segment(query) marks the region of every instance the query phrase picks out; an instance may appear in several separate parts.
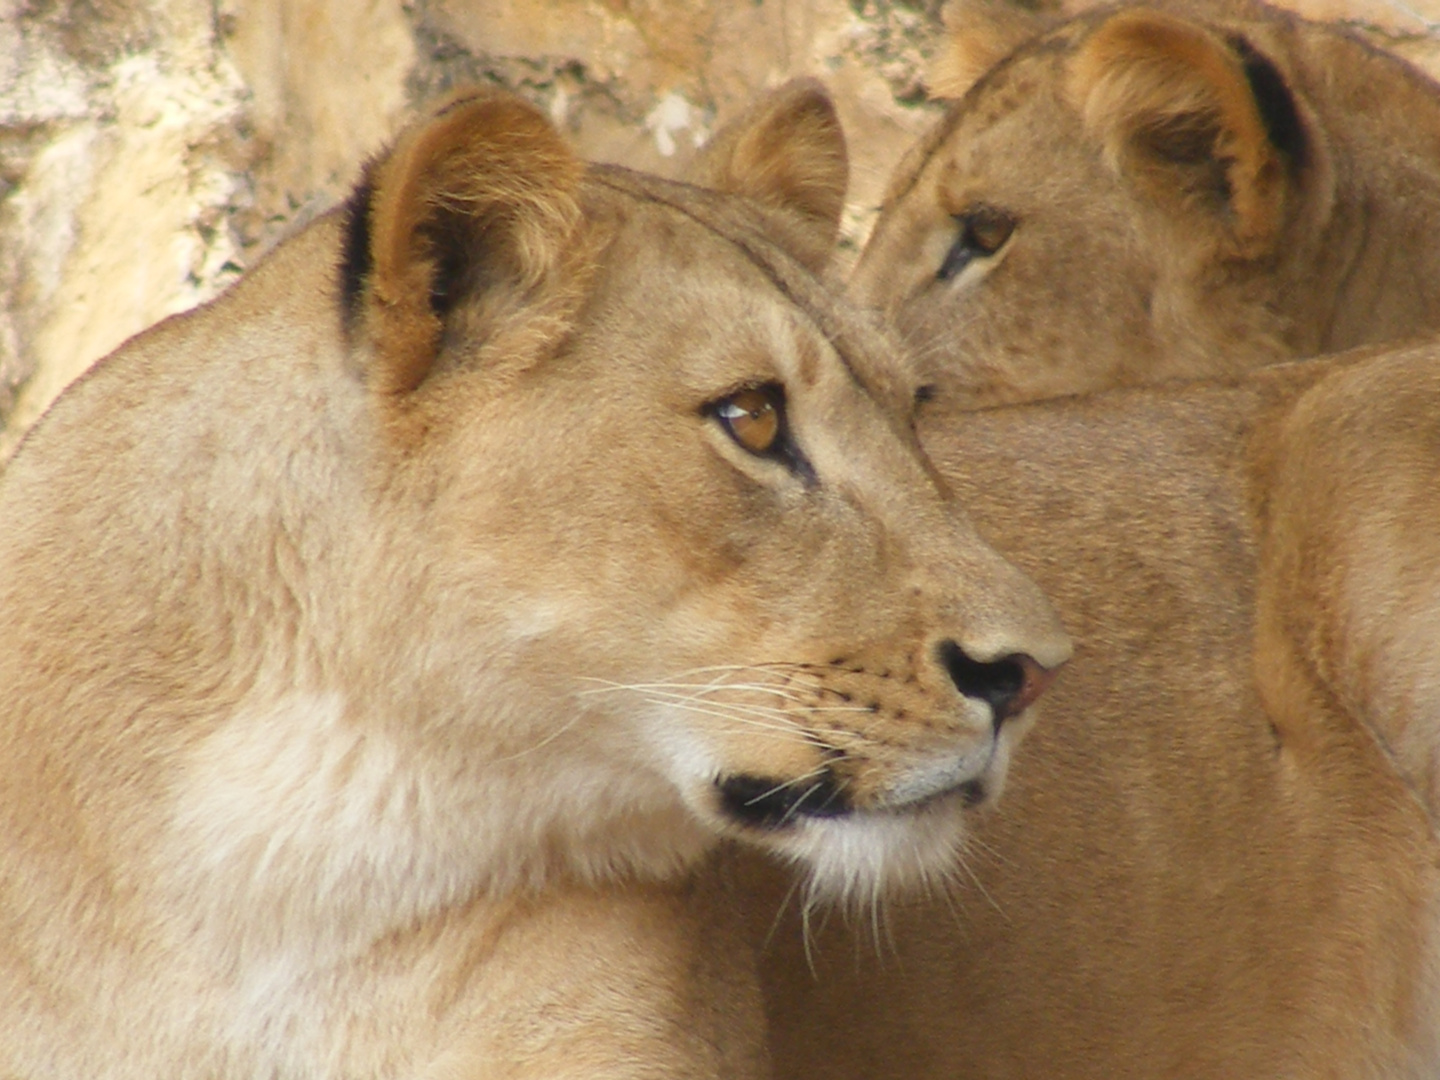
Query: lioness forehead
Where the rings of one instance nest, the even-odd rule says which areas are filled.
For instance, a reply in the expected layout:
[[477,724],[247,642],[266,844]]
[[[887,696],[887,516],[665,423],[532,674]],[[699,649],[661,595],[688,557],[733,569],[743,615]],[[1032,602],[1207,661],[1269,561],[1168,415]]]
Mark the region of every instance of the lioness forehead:
[[982,130],[994,125],[1009,115],[1033,105],[1036,95],[1048,93],[1055,82],[1054,71],[1088,30],[1090,23],[1083,19],[1077,19],[1022,45],[982,74],[934,126],[907,152],[891,178],[882,201],[882,207],[892,206],[910,193],[937,154],[948,149],[963,125]]
[[[617,166],[592,166],[591,182],[608,197],[626,201],[632,210],[661,213],[679,220],[683,227],[698,229],[729,248],[767,280],[803,323],[816,329],[855,382],[889,409],[909,413],[919,378],[904,354],[871,317],[848,304],[769,237],[772,224],[765,211],[749,201],[713,191],[634,172]],[[815,358],[803,350],[797,359],[803,379],[805,364]]]

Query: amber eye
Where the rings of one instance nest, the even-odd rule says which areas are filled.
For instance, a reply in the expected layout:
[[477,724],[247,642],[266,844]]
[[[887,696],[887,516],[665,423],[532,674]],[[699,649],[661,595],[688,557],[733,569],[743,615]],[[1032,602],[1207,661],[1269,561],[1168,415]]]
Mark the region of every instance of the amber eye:
[[767,454],[776,449],[782,433],[783,390],[778,386],[768,385],[741,390],[715,403],[712,409],[713,413],[736,443],[749,452],[759,455]]
[[1015,228],[1016,221],[1004,212],[989,206],[977,206],[955,216],[961,232],[948,252],[937,273],[938,280],[949,280],[961,272],[974,258],[994,255],[1008,241]]
[[964,225],[973,246],[981,253],[988,255],[996,253],[1012,234],[1015,224],[1014,220],[1002,212],[990,207],[978,207],[964,216]]

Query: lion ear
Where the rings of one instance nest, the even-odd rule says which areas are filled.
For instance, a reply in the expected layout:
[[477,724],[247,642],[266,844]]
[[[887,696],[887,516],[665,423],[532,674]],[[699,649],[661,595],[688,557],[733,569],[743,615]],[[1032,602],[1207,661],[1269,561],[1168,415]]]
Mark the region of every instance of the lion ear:
[[379,391],[402,395],[417,388],[430,373],[443,347],[447,326],[463,317],[468,338],[484,341],[523,321],[546,293],[545,284],[554,277],[581,216],[577,195],[584,167],[538,110],[515,97],[474,92],[454,99],[402,135],[393,150],[370,165],[348,205],[345,249],[341,269],[342,295],[348,329],[370,345],[367,377]]
[[728,193],[742,195],[785,213],[795,224],[788,248],[813,271],[825,268],[834,252],[848,185],[848,157],[843,130],[832,100],[817,79],[795,79],[766,94],[715,134],[691,165],[686,177],[691,183]]
[[1191,211],[1186,217],[1209,221],[1219,228],[1233,254],[1250,259],[1272,250],[1282,224],[1286,203],[1306,153],[1306,135],[1296,102],[1278,69],[1241,38],[1223,39],[1197,24],[1166,14],[1142,9],[1122,12],[1107,20],[1080,46],[1070,65],[1068,89],[1089,130],[1102,140],[1111,165],[1137,182],[1155,201]]
[[1037,37],[1052,25],[1054,21],[1011,0],[951,0],[944,9],[945,35],[943,45],[926,72],[926,88],[932,98],[944,100],[960,99],[982,75],[1023,44]]

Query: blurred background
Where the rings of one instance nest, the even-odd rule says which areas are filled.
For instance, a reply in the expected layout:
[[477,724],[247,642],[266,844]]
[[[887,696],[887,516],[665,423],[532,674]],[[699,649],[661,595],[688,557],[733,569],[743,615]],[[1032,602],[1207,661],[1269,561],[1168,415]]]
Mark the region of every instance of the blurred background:
[[[837,100],[851,146],[852,182],[843,249],[852,253],[862,243],[892,167],[938,112],[925,96],[924,74],[942,35],[942,0],[68,0],[0,0],[0,461],[63,385],[134,332],[215,295],[280,239],[344,197],[361,166],[417,108],[456,85],[479,82],[513,89],[541,106],[585,156],[674,176],[713,130],[758,92],[801,73],[820,77]],[[1440,73],[1440,0],[1288,0],[1287,5],[1311,17],[1345,21],[1434,74]],[[1088,6],[1087,0],[1065,0],[1064,12]]]

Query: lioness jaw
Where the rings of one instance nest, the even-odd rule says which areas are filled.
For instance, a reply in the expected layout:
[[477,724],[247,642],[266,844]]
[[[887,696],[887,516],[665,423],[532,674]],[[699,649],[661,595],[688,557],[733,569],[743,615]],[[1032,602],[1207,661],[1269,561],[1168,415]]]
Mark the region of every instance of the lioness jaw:
[[[832,299],[807,270],[833,242],[845,157],[832,109],[804,83],[753,120],[760,135],[720,144],[709,161],[723,194],[579,163],[536,110],[508,97],[468,93],[445,104],[374,163],[349,204],[286,244],[221,300],[137,337],[59,400],[0,479],[0,734],[8,750],[0,770],[0,1072],[19,1077],[490,1075],[631,1075],[636,1062],[675,1075],[751,1075],[763,1066],[753,972],[725,928],[734,906],[690,890],[686,875],[728,834],[799,860],[823,892],[858,895],[948,872],[972,805],[993,799],[1038,694],[1070,646],[1036,586],[981,542],[917,448],[908,420],[914,382],[888,340]],[[801,170],[767,168],[774,153],[812,155]]]

